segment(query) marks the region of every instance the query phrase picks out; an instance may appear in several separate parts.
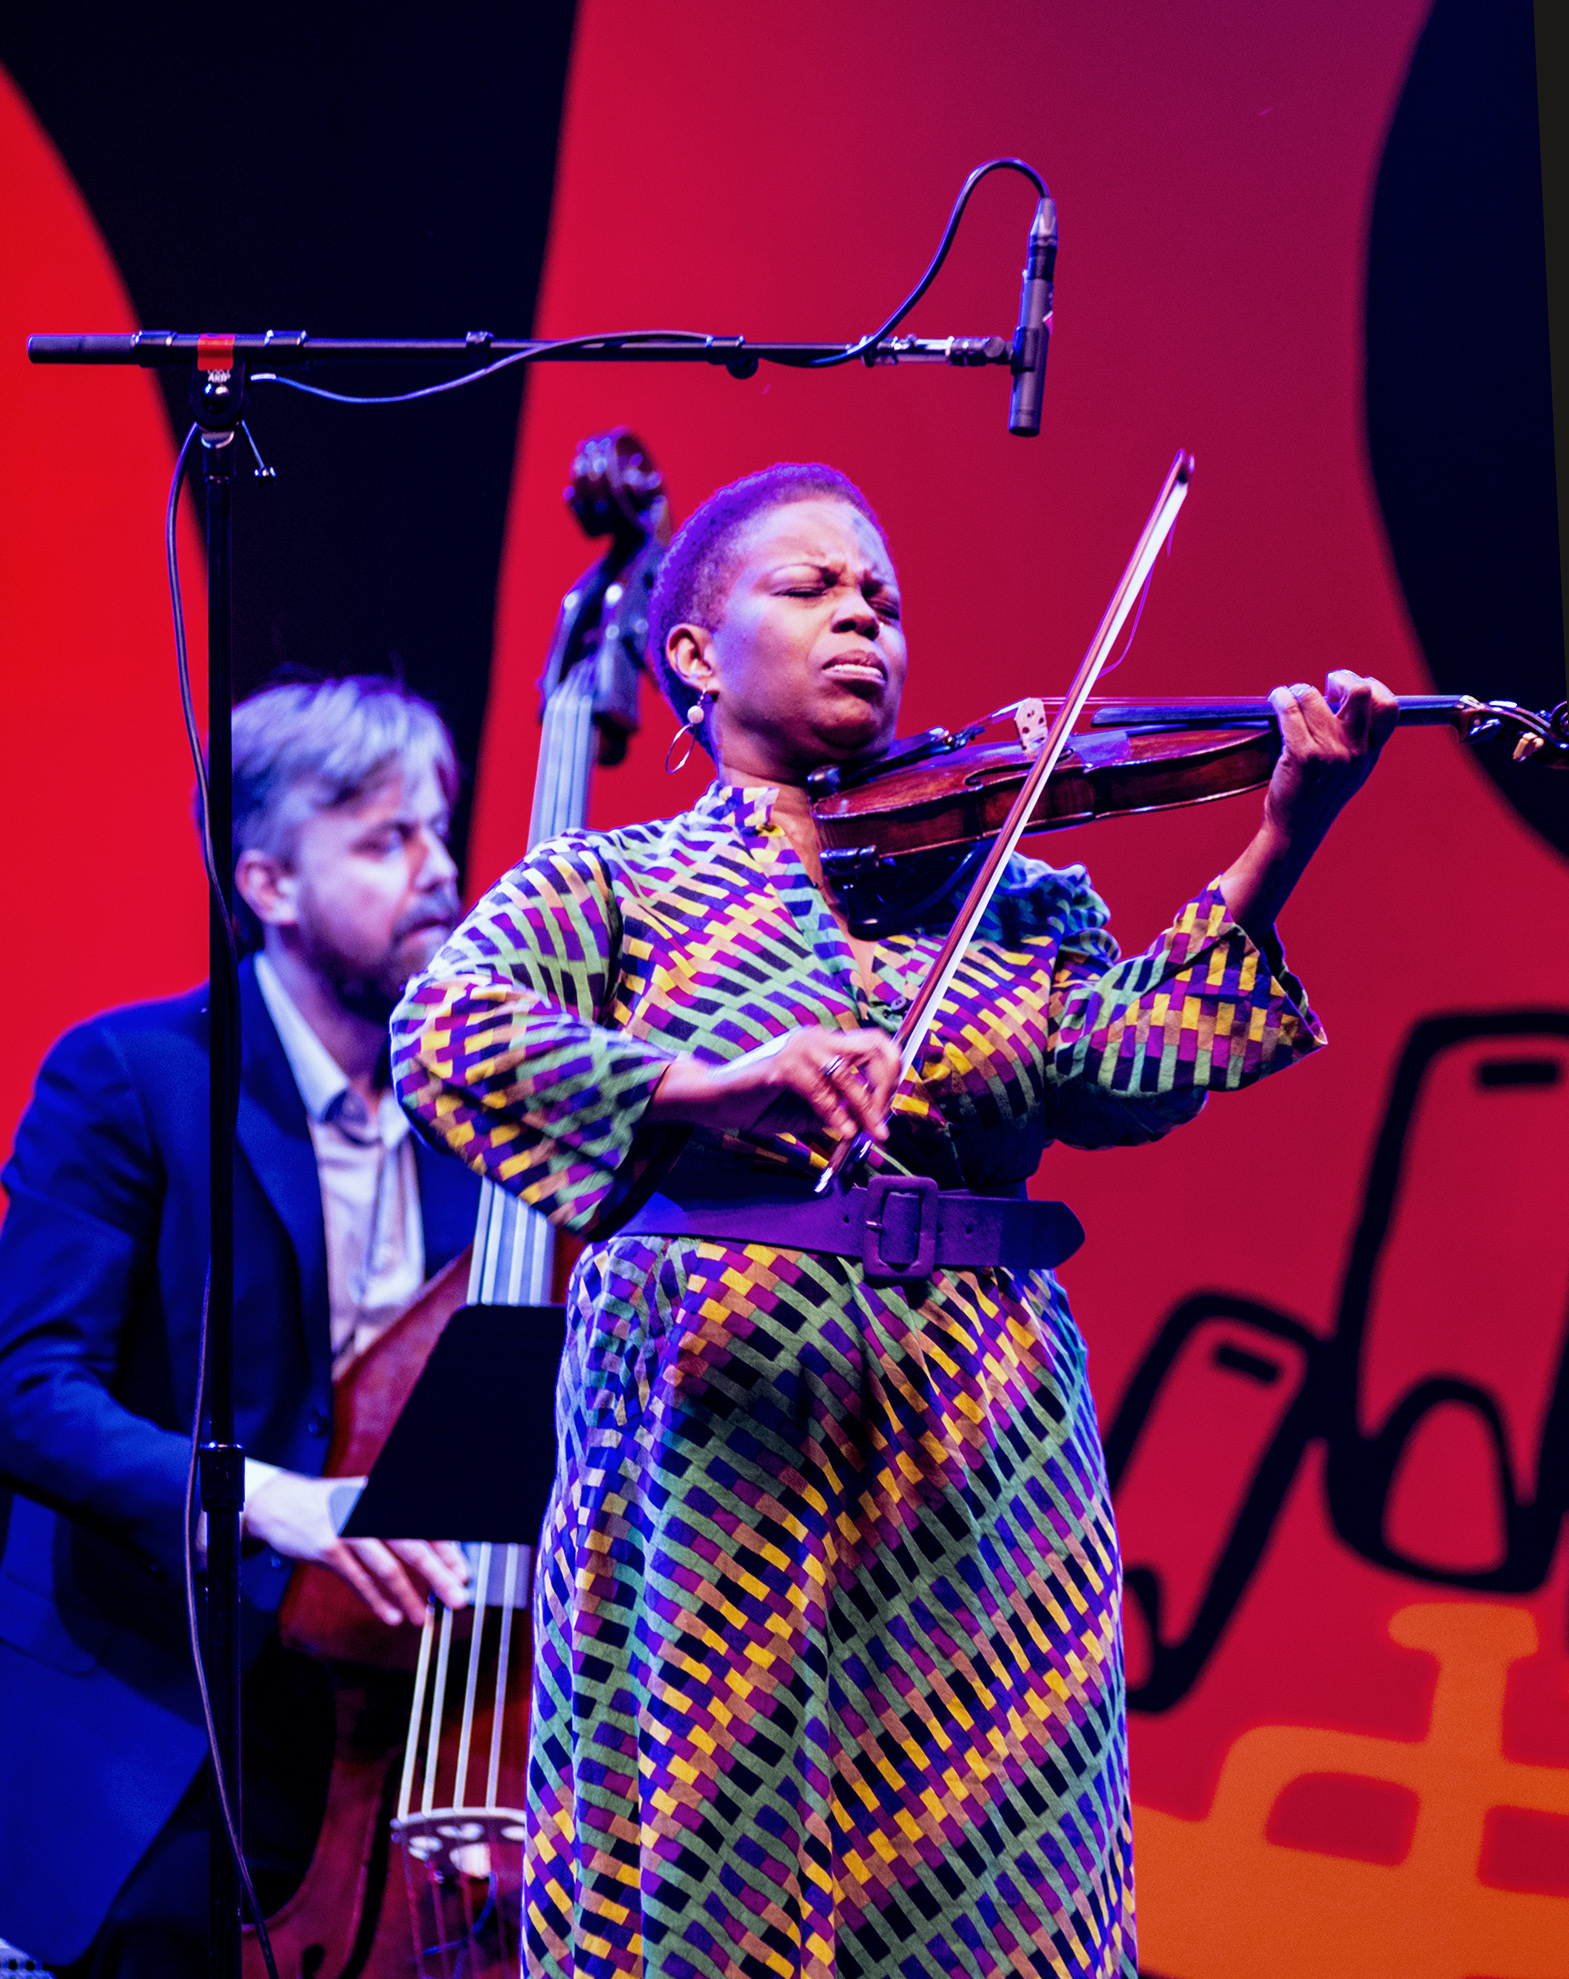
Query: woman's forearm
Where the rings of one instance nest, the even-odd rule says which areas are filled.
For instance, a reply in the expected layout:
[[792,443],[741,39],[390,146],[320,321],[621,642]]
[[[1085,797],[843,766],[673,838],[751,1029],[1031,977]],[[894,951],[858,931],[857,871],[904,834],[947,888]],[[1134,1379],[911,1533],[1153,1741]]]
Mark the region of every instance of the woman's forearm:
[[1267,939],[1282,906],[1306,867],[1311,854],[1282,834],[1267,817],[1245,850],[1215,882],[1233,919],[1257,943]]

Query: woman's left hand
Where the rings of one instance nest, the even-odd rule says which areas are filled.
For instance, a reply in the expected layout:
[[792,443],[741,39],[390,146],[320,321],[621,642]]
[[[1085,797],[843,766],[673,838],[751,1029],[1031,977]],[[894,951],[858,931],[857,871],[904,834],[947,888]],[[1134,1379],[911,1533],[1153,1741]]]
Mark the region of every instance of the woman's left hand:
[[1398,699],[1381,681],[1343,670],[1329,672],[1323,694],[1305,683],[1275,689],[1270,697],[1280,726],[1282,746],[1265,799],[1263,820],[1253,842],[1218,882],[1234,920],[1256,936],[1266,931],[1340,811],[1368,777],[1398,717]]
[[1325,694],[1304,683],[1274,689],[1269,698],[1281,727],[1282,747],[1265,800],[1265,822],[1293,846],[1305,846],[1304,861],[1321,842],[1334,818],[1365,781],[1396,722],[1399,701],[1379,680],[1338,669],[1327,676]]

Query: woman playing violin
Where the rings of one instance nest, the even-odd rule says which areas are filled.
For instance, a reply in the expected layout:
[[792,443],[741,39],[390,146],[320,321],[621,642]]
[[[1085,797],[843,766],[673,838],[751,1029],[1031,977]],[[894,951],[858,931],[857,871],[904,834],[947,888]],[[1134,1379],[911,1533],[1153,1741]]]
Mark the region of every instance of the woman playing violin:
[[[495,885],[408,994],[393,1025],[400,1091],[427,1134],[591,1244],[573,1275],[557,1401],[559,1460],[539,1554],[525,1905],[531,1971],[564,1975],[1136,1974],[1117,1542],[1080,1336],[1052,1266],[1073,1246],[1061,1207],[1022,1200],[1047,1144],[1099,1147],[1150,1141],[1197,1114],[1209,1091],[1239,1088],[1314,1051],[1323,1037],[1273,934],[1275,912],[1394,725],[1395,700],[1379,683],[1343,674],[1274,694],[1284,742],[1256,837],[1142,954],[1121,959],[1085,870],[1016,859],[948,993],[916,1073],[901,1082],[892,1036],[945,928],[854,941],[825,887],[805,784],[811,768],[880,752],[893,739],[907,663],[896,572],[866,498],[832,469],[786,465],[721,489],[673,542],[653,600],[652,662],[674,705],[715,761],[716,781],[684,816],[608,833],[574,832],[538,848]],[[870,1189],[813,1199],[810,1185],[838,1138],[865,1130],[882,1165]]]

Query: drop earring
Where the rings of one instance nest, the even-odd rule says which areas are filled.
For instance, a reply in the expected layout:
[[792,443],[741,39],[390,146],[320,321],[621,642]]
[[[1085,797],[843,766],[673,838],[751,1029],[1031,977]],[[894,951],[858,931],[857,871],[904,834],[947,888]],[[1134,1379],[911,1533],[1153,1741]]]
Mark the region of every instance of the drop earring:
[[[674,774],[683,769],[690,758],[694,742],[698,739],[707,717],[707,702],[713,697],[708,689],[702,689],[696,702],[688,709],[686,722],[672,738],[665,760],[665,773]],[[671,756],[681,738],[686,737],[686,746],[679,760],[672,762]]]

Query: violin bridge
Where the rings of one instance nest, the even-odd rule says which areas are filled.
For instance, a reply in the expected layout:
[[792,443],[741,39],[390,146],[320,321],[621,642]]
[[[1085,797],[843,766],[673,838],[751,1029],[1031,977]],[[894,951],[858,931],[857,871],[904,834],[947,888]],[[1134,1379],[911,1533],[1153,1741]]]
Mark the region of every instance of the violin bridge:
[[1038,755],[1046,741],[1050,726],[1050,719],[1043,700],[1037,697],[1020,700],[1014,711],[1014,721],[1021,748],[1031,756]]

